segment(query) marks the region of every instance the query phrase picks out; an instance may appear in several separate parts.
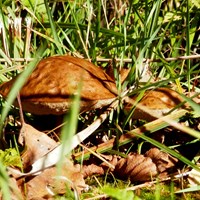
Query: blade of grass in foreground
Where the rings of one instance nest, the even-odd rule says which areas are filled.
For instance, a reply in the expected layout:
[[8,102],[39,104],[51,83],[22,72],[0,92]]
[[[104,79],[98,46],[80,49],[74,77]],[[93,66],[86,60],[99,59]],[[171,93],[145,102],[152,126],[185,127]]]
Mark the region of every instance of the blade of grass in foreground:
[[79,87],[77,93],[72,100],[72,104],[69,112],[64,119],[65,123],[66,122],[61,131],[61,140],[63,145],[62,146],[60,154],[60,162],[58,163],[58,167],[60,167],[64,159],[65,153],[66,152],[70,153],[70,152],[72,148],[72,139],[73,137],[76,133],[78,123],[78,119],[80,106],[80,100],[81,88],[81,84],[80,82]]
[[9,177],[6,170],[6,168],[0,161],[0,185],[2,196],[2,198],[7,200],[11,200],[11,195],[9,186],[8,182],[9,184]]
[[141,138],[157,147],[163,151],[173,156],[174,157],[175,157],[184,163],[199,171],[200,173],[200,168],[192,162],[183,156],[179,153],[171,149],[157,141],[143,134],[133,133],[135,135],[140,138]]

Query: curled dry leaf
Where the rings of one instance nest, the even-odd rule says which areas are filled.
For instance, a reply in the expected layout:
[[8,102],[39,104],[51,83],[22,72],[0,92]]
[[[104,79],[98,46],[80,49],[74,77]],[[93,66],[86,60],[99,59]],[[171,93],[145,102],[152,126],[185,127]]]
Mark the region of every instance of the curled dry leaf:
[[138,181],[145,181],[149,180],[153,177],[157,175],[158,172],[155,164],[153,163],[151,158],[145,157],[142,155],[134,153],[132,153],[128,155],[127,158],[123,158],[119,160],[115,168],[114,172],[119,178],[126,179],[130,179],[131,182]]
[[166,175],[162,172],[164,172],[168,169],[174,166],[177,161],[178,163],[178,160],[169,155],[168,154],[163,152],[156,148],[152,148],[147,152],[143,155],[135,153],[131,153],[125,158],[121,158],[117,163],[115,167],[114,173],[119,177],[123,179],[130,179],[130,181],[135,182],[133,181],[138,181],[142,182],[143,181],[147,181],[151,179],[160,173],[163,173],[163,175]]
[[82,174],[84,178],[90,176],[92,176],[94,174],[102,175],[104,174],[104,170],[102,166],[94,165],[96,164],[93,164],[89,165],[84,165],[81,171]]
[[109,171],[113,171],[114,169],[110,167],[107,163],[108,162],[113,166],[115,167],[117,164],[119,160],[120,158],[121,160],[121,157],[116,155],[105,155],[101,154],[101,156],[105,159],[106,159],[107,162],[104,162],[100,165],[106,170],[110,169],[109,170]]
[[178,162],[178,159],[177,159],[166,153],[161,151],[157,148],[151,148],[150,150],[145,153],[146,158],[147,157],[150,157],[152,160],[156,165],[159,172],[163,172],[170,168],[174,167],[176,165],[174,164]]

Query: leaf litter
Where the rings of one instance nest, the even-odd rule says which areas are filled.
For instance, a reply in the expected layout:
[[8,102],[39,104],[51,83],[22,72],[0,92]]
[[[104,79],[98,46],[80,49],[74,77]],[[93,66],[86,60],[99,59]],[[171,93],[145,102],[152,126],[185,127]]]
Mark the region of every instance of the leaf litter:
[[64,160],[60,172],[58,173],[57,167],[53,166],[46,169],[41,170],[38,174],[34,174],[30,176],[22,176],[28,172],[32,164],[39,159],[46,155],[61,144],[51,138],[46,134],[37,130],[31,126],[24,123],[21,129],[20,134],[19,142],[24,145],[24,150],[21,157],[24,172],[18,169],[9,167],[8,172],[10,176],[10,188],[12,188],[12,199],[53,199],[55,195],[64,195],[67,191],[67,187],[71,188],[78,195],[83,191],[88,188],[84,179],[93,175],[104,175],[109,171],[115,174],[119,178],[125,180],[129,180],[132,182],[144,182],[154,180],[159,176],[160,178],[164,178],[168,177],[168,171],[177,164],[178,160],[156,148],[152,148],[144,154],[130,153],[125,157],[121,157],[116,155],[105,156],[110,164],[114,165],[114,169],[111,169],[107,164],[103,162],[99,165],[94,163],[85,165],[74,164],[70,159],[66,158]]

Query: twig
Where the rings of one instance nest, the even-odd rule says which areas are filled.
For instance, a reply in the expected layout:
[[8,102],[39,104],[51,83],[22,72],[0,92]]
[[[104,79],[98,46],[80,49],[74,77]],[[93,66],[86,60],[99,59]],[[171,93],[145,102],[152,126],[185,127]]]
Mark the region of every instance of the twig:
[[[9,61],[16,62],[30,62],[34,60],[34,58],[9,58]],[[6,59],[2,58],[0,58],[0,62],[8,62]]]
[[[196,59],[200,58],[200,54],[195,55],[184,56],[176,57],[167,58],[153,59],[144,59],[143,63],[144,62],[147,62],[145,61],[152,62],[161,62],[159,61],[164,60],[168,62],[172,61],[181,60]],[[97,58],[97,61],[100,62],[109,62],[113,60],[109,58],[108,58]],[[123,62],[127,63],[131,63],[134,61],[131,59],[127,58],[122,60],[124,61]],[[116,62],[120,62],[121,60],[120,58],[116,58],[115,60]]]
[[82,148],[86,150],[98,158],[102,161],[106,163],[107,166],[110,166],[108,167],[113,169],[116,167],[110,163],[104,158],[99,154],[94,151],[92,151],[89,147],[88,149],[85,145],[79,144]]
[[[195,55],[184,56],[176,57],[166,58],[154,59],[144,59],[143,63],[144,62],[146,62],[148,60],[148,62],[161,62],[159,61],[164,60],[168,62],[172,61],[181,60],[196,59],[200,58],[200,54]],[[33,58],[11,58],[8,60],[10,60],[14,62],[29,62],[35,59]],[[97,62],[109,62],[113,60],[112,58],[96,58]],[[123,58],[123,62],[128,63],[132,63],[133,61],[133,60],[129,58],[125,58],[124,60]],[[7,60],[6,59],[0,58],[0,62],[7,62]],[[117,62],[121,62],[121,59],[120,58],[116,58],[115,61]]]
[[20,119],[22,124],[24,124],[24,118],[22,106],[21,102],[20,93],[18,93],[17,96],[17,100],[19,108]]

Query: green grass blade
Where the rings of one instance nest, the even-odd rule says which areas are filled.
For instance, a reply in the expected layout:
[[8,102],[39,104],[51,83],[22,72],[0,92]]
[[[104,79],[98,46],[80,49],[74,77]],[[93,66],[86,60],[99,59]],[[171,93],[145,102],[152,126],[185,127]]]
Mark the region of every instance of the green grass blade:
[[11,196],[9,185],[9,177],[6,170],[6,168],[0,161],[0,187],[2,195],[3,198],[1,199],[10,200],[12,199]]
[[141,138],[157,147],[163,151],[167,153],[168,153],[174,157],[175,157],[184,163],[199,171],[200,173],[200,168],[192,162],[183,156],[179,153],[173,150],[157,141],[143,134],[134,133],[134,131],[131,132],[137,136],[137,137]]
[[[45,5],[46,9],[50,24],[52,33],[53,35],[53,37],[56,42],[57,43],[55,44],[60,43],[59,37],[58,37],[55,23],[52,17],[52,14],[49,7],[47,0],[44,0]],[[62,56],[63,52],[63,51],[59,45],[57,45],[58,50],[59,54],[61,54]]]

